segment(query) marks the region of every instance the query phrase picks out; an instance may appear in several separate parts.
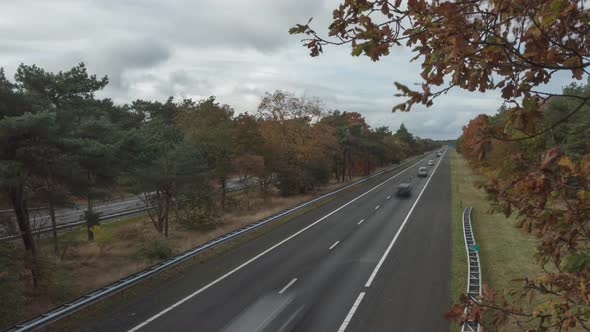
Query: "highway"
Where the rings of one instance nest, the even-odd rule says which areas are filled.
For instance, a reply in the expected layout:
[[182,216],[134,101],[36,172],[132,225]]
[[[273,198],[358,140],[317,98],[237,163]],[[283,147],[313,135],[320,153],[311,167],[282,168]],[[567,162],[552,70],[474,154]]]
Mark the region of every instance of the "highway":
[[[330,201],[301,215],[253,240],[247,241],[220,255],[192,265],[177,275],[148,290],[111,305],[72,329],[80,331],[373,331],[449,331],[449,324],[442,318],[450,305],[451,222],[450,199],[451,194],[449,160],[445,153],[441,158],[430,156],[406,168],[376,176],[363,186],[350,190]],[[412,196],[405,198],[395,197],[395,187],[406,180],[412,184]],[[437,163],[429,168],[429,176],[425,178],[416,177],[417,168],[425,165],[429,158]]]

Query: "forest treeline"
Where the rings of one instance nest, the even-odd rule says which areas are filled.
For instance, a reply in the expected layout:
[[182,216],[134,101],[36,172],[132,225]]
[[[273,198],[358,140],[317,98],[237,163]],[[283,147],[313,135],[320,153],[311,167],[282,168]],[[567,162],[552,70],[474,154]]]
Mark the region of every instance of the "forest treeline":
[[[88,239],[93,240],[93,227],[99,223],[100,217],[92,208],[95,203],[112,196],[114,192],[134,193],[142,196],[149,207],[149,216],[156,230],[167,236],[169,220],[190,224],[215,224],[217,213],[225,208],[228,179],[238,177],[245,183],[256,183],[260,191],[275,189],[283,196],[307,192],[334,179],[345,181],[354,176],[367,175],[375,168],[395,163],[411,155],[432,149],[440,145],[432,140],[415,137],[402,125],[394,134],[386,127],[371,128],[359,112],[328,111],[318,98],[297,97],[292,93],[279,90],[262,95],[258,109],[253,113],[237,113],[231,106],[220,103],[213,97],[202,100],[169,98],[165,101],[137,100],[129,104],[119,105],[107,98],[97,98],[96,93],[106,87],[109,79],[89,74],[83,63],[66,71],[53,73],[34,65],[20,65],[12,81],[0,70],[0,187],[3,199],[14,211],[24,247],[35,261],[36,249],[29,218],[29,209],[34,206],[47,206],[55,228],[55,209],[81,199],[87,202],[84,218],[88,227]],[[58,250],[57,237],[54,233],[54,251]]]

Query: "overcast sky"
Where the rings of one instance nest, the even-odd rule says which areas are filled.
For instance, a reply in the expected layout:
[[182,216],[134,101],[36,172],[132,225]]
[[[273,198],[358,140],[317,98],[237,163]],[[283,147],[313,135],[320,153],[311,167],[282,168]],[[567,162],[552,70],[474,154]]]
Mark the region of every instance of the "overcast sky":
[[[390,57],[375,63],[364,57],[352,58],[348,48],[328,48],[319,58],[311,58],[296,36],[290,36],[286,30],[296,23],[303,23],[313,16],[318,31],[325,31],[338,0],[73,0],[20,0],[16,1],[0,0],[0,64],[11,77],[19,63],[36,64],[50,71],[66,70],[79,62],[85,62],[91,73],[110,76],[110,84],[99,96],[109,97],[121,104],[135,99],[164,100],[169,96],[203,98],[213,95],[221,102],[229,104],[238,112],[255,111],[263,92],[278,89],[293,91],[297,94],[321,97],[328,108],[361,112],[371,126],[389,125],[394,131],[403,122],[415,135],[439,139],[458,137],[467,121],[480,113],[493,113],[502,104],[497,92],[482,94],[456,91],[441,98],[429,109],[419,107],[410,113],[391,113],[391,108],[396,103],[394,81],[410,85],[419,81],[419,63],[409,63],[410,53],[403,49],[395,49]],[[570,82],[569,75],[562,75],[562,81],[553,81],[551,89],[557,89]]]

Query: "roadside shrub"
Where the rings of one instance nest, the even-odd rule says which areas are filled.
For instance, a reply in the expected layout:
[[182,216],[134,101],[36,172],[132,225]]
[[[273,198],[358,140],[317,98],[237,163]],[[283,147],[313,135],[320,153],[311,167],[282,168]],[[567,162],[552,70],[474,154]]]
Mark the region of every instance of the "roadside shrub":
[[91,230],[94,235],[95,242],[98,247],[101,254],[103,254],[106,250],[110,249],[114,242],[114,238],[113,234],[111,230],[105,227],[99,225],[91,226]]
[[142,236],[142,232],[145,227],[146,226],[142,223],[136,223],[138,224],[133,224],[125,225],[119,228],[116,233],[116,237],[121,239],[124,240],[131,240],[140,238]]
[[313,189],[317,186],[324,185],[328,183],[330,179],[331,173],[330,166],[323,160],[312,160],[305,166],[304,177],[304,181],[307,188]]
[[72,286],[73,281],[74,283],[73,277],[68,268],[55,262],[55,258],[51,256],[51,262],[45,266],[51,269],[50,271],[46,270],[45,274],[47,275],[47,293],[52,302],[56,305],[64,302],[71,298],[75,295],[75,291]]
[[62,262],[65,258],[74,259],[79,256],[77,250],[79,246],[86,242],[77,237],[75,233],[71,232],[63,234],[60,240],[60,248],[59,257]]
[[166,259],[173,256],[177,251],[176,245],[171,241],[166,239],[160,238],[155,239],[143,241],[141,246],[140,255],[145,258],[152,261],[157,261]]
[[195,207],[186,207],[177,211],[176,220],[182,225],[190,229],[203,230],[211,229],[216,227],[219,223],[217,211],[213,207],[209,206],[197,206]]
[[93,242],[94,238],[94,234],[92,230],[94,226],[98,226],[100,223],[100,219],[101,213],[90,210],[86,210],[83,214],[83,217],[86,222],[87,227],[88,231],[88,240]]
[[[68,270],[58,263],[58,258],[52,253],[40,249],[34,261],[30,254],[23,251],[12,243],[0,244],[0,331],[23,319],[39,308],[43,308],[46,303],[52,306],[62,303],[73,296],[72,287],[72,280],[68,278]],[[35,280],[37,286],[33,286],[30,272],[34,263],[35,269]],[[37,301],[42,302],[38,307]]]
[[288,172],[286,171],[278,175],[279,180],[276,185],[280,191],[281,196],[285,197],[296,194],[304,192],[301,185],[297,175],[293,172]]
[[202,195],[184,194],[179,200],[178,208],[175,215],[175,218],[178,223],[190,229],[210,229],[216,227],[219,222],[219,216],[215,202],[213,200],[211,195]]

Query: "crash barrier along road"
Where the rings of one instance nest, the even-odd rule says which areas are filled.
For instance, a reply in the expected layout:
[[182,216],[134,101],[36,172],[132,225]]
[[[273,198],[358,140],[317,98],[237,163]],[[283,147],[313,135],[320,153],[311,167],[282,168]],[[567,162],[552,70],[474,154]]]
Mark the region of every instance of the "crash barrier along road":
[[[471,218],[473,207],[468,207],[463,210],[462,218],[463,232],[468,263],[467,280],[467,293],[473,300],[481,296],[482,288],[482,281],[479,251],[479,247],[476,242],[473,234]],[[461,332],[480,332],[480,324],[473,321],[467,321],[462,326]]]

